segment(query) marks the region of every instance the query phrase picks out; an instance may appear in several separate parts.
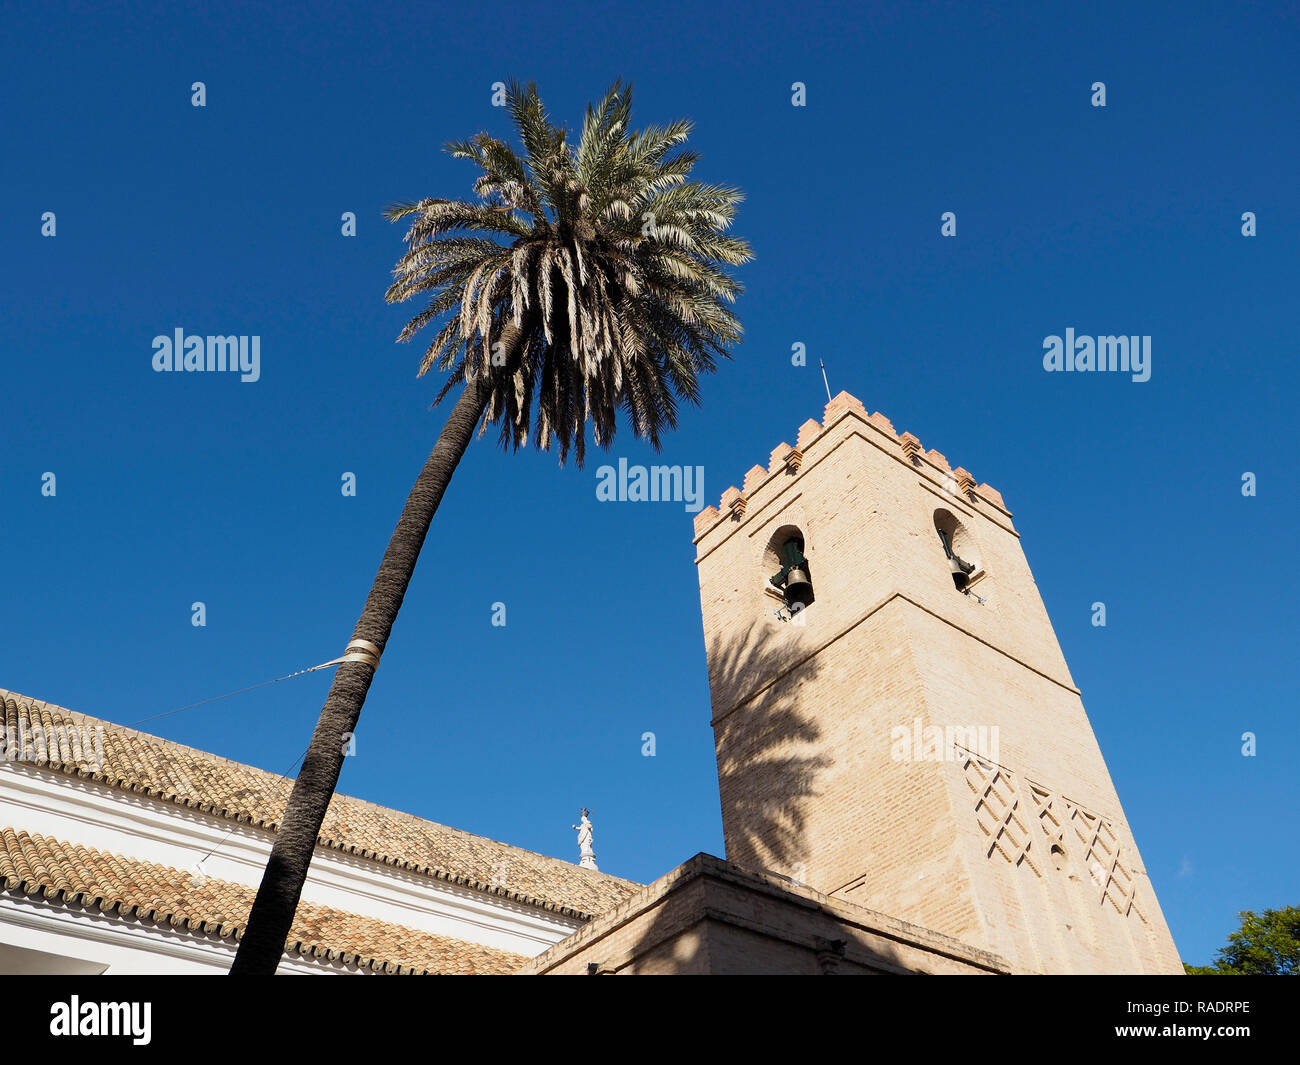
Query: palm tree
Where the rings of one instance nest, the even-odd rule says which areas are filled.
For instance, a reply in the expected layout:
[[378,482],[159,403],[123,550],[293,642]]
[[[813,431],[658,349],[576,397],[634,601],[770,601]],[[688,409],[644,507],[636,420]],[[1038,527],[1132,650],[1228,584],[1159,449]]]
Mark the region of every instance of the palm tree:
[[741,336],[741,325],[728,307],[742,288],[726,271],[752,258],[748,243],[726,234],[742,196],[737,189],[687,181],[698,155],[680,148],[692,129],[690,121],[631,131],[631,87],[615,82],[596,107],[588,106],[576,149],[548,117],[534,86],[510,85],[506,101],[523,153],[486,133],[446,146],[452,157],[472,160],[481,171],[474,186],[478,202],[427,199],[388,208],[389,220],[412,219],[386,299],[394,303],[425,296],[428,304],[405,326],[398,339],[406,342],[430,324],[441,323],[421,362],[420,375],[435,367],[449,373],[437,401],[463,385],[446,424],[412,488],[352,637],[361,647],[339,666],[291,794],[231,972],[242,975],[273,974],[281,959],[314,848],[342,766],[345,734],[354,732],[378,659],[389,637],[430,525],[450,479],[473,435],[499,423],[501,446],[516,449],[529,443],[583,464],[587,421],[598,446],[609,447],[621,407],[635,435],[658,448],[663,432],[676,426],[677,399],[699,403],[699,381]]

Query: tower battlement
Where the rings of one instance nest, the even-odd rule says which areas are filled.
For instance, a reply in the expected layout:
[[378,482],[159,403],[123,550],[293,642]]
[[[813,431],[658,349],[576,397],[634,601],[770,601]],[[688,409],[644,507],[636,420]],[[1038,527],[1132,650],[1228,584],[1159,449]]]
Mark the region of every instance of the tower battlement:
[[718,523],[743,517],[752,500],[773,480],[785,474],[796,474],[806,460],[828,437],[831,429],[845,418],[856,418],[872,430],[872,437],[880,446],[891,449],[898,460],[912,467],[939,487],[976,505],[982,502],[995,509],[1006,522],[1011,516],[1000,493],[989,484],[976,484],[973,474],[961,467],[952,468],[944,454],[932,449],[925,452],[919,439],[909,432],[898,433],[882,412],[869,413],[861,401],[846,391],[841,391],[825,405],[822,423],[811,418],[799,427],[794,447],[784,441],[771,451],[767,466],[756,465],[747,472],[740,488],[732,485],[722,493],[718,507],[707,506],[693,519],[696,544]]

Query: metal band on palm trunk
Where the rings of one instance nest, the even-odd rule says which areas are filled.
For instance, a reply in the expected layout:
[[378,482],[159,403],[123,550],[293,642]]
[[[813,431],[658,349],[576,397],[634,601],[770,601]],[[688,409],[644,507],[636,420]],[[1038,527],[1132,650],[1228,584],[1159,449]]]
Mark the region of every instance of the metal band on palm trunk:
[[370,665],[377,670],[382,652],[379,647],[372,642],[360,639],[353,639],[345,649],[345,653],[339,661],[344,662],[362,662]]

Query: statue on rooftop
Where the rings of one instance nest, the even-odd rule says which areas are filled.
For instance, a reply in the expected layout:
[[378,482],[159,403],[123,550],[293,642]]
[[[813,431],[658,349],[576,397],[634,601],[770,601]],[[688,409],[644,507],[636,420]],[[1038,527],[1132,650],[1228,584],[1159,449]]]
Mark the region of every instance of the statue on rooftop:
[[578,841],[580,852],[579,865],[582,867],[597,870],[593,846],[593,827],[589,817],[589,810],[584,807],[581,811],[581,823],[570,827],[578,832]]

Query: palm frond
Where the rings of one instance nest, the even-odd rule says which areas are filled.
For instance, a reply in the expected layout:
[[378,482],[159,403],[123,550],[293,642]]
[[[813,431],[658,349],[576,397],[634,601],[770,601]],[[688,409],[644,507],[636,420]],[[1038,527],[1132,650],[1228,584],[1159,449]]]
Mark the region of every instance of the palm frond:
[[[427,327],[439,326],[420,363],[421,375],[436,367],[448,374],[435,403],[465,381],[487,382],[489,392],[480,432],[495,424],[502,447],[533,446],[584,462],[588,425],[597,446],[609,447],[621,412],[635,435],[658,447],[664,433],[676,426],[678,402],[699,403],[701,380],[743,335],[731,305],[743,290],[730,271],[753,258],[749,243],[728,233],[743,197],[738,189],[689,180],[699,155],[684,148],[693,126],[688,120],[631,130],[632,86],[616,80],[585,113],[576,147],[551,120],[534,86],[510,82],[505,98],[519,147],[484,133],[445,145],[451,156],[471,161],[479,171],[473,186],[476,201],[433,199],[394,203],[384,213],[392,221],[409,220],[406,251],[396,264],[386,298],[391,303],[424,296],[428,304],[408,322],[397,339],[408,342]],[[520,332],[507,366],[493,356],[493,348],[508,326]]]

